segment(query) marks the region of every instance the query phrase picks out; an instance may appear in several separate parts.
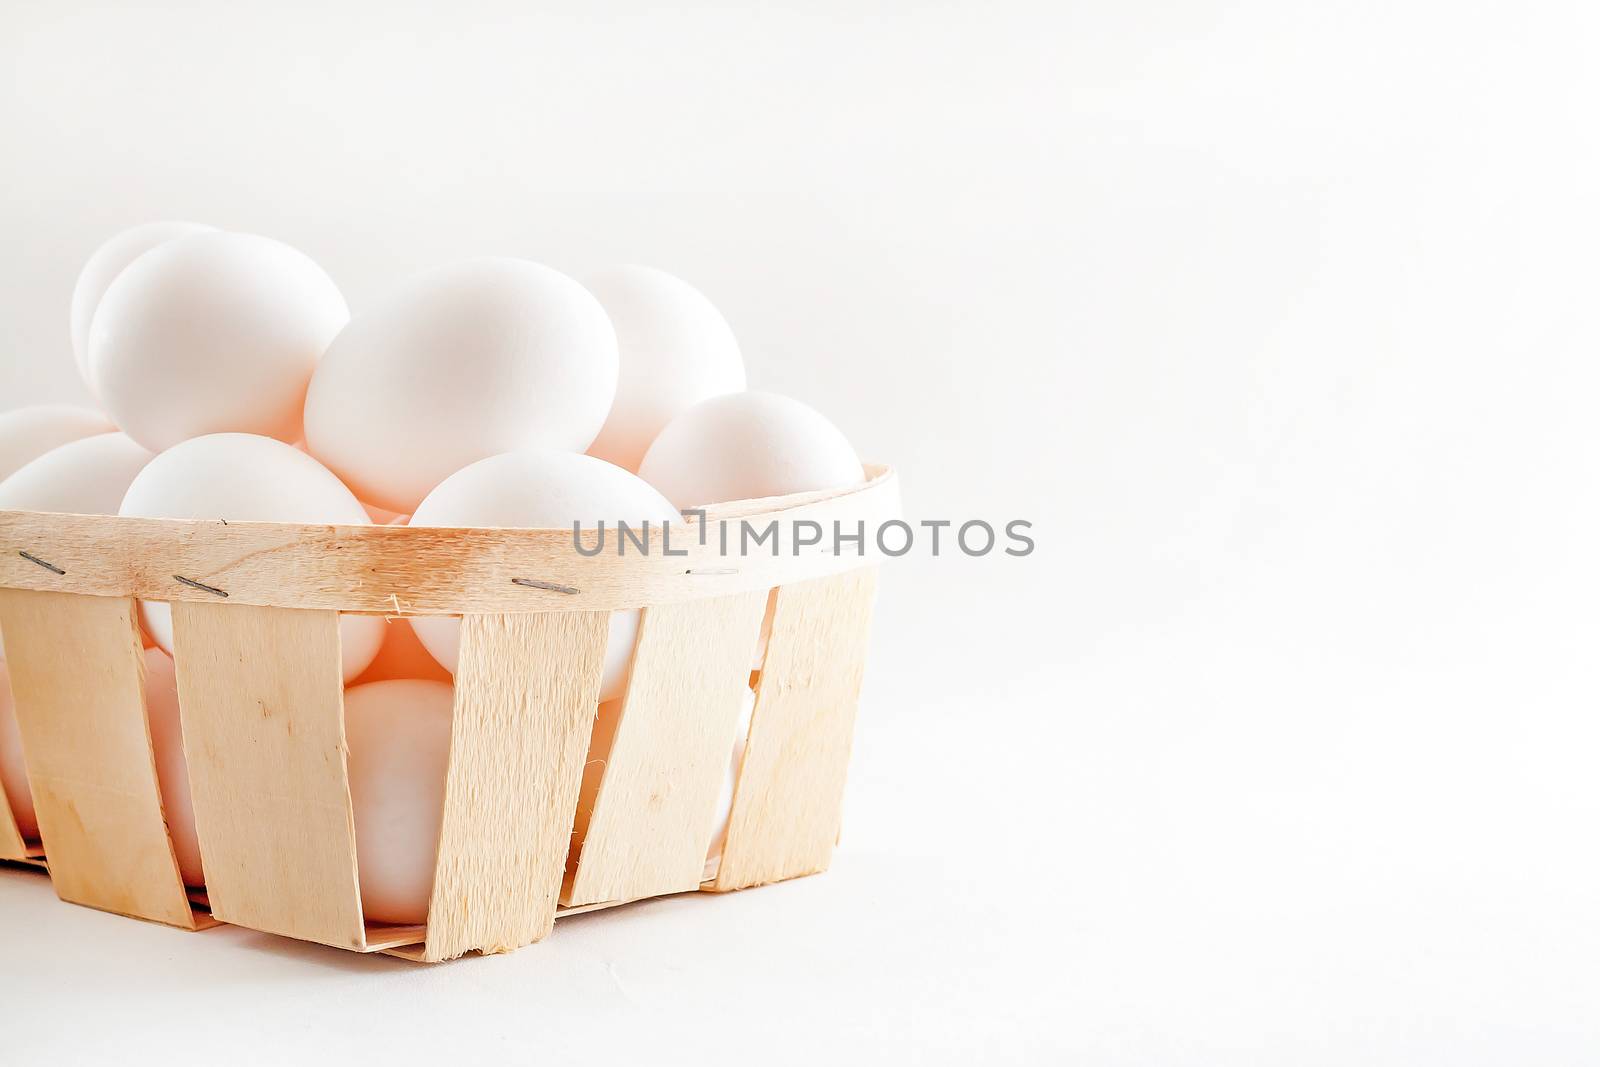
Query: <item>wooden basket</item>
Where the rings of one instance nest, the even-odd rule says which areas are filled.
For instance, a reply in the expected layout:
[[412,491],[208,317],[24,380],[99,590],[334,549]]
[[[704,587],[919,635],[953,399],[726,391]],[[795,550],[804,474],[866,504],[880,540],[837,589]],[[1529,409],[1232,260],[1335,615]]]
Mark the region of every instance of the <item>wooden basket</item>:
[[[898,489],[891,470],[870,466],[859,488],[721,505],[674,532],[672,553],[579,555],[570,530],[315,526],[0,512],[0,623],[50,877],[61,899],[191,929],[216,920],[339,947],[432,961],[515,948],[544,938],[558,915],[682,891],[738,889],[825,870],[834,844],[875,581],[874,529],[898,514]],[[338,613],[463,616],[442,827],[427,925],[397,928],[363,920],[346,764]],[[161,806],[144,703],[136,600],[171,601],[181,716],[207,894],[192,901],[178,873]],[[609,612],[643,608],[630,677],[604,767],[579,812],[580,784],[594,726]],[[718,873],[702,879],[743,695],[753,683],[757,700]],[[778,522],[780,554],[723,555],[718,531]],[[851,533],[864,521],[866,554],[830,551],[835,520]],[[771,636],[757,675],[750,668],[771,595]],[[812,521],[829,535],[805,548],[788,533]]]

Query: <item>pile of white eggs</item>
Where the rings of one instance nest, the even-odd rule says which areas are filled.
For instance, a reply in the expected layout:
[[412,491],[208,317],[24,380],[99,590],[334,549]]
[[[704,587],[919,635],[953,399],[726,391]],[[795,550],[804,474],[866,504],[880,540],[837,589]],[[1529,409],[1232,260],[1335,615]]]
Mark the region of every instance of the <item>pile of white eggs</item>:
[[[580,280],[516,257],[474,259],[425,271],[353,316],[335,282],[306,254],[273,239],[188,223],[157,222],[119,233],[89,257],[71,297],[71,338],[77,366],[100,407],[36,406],[0,414],[0,509],[173,518],[352,524],[390,522],[435,526],[559,527],[676,519],[683,507],[857,485],[864,473],[853,447],[829,420],[793,398],[750,391],[735,334],[706,296],[674,276],[645,266],[618,266]],[[351,615],[341,620],[346,726],[363,904],[371,920],[408,923],[425,920],[442,808],[459,625],[453,618],[394,620]],[[166,815],[185,882],[204,883],[181,742],[168,605],[139,605],[147,642],[147,703]],[[38,836],[4,665],[0,658],[0,781],[23,835]],[[600,699],[613,702],[624,689],[637,628],[637,612],[614,614]]]

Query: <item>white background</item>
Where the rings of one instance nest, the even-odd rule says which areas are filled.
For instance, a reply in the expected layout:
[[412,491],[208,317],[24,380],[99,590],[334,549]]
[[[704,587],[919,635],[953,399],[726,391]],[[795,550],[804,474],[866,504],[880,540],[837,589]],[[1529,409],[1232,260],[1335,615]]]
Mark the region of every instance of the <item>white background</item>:
[[472,253],[521,254],[573,272],[633,260],[675,271],[713,296],[740,335],[754,385],[797,395],[833,416],[866,457],[899,465],[912,518],[1032,519],[1039,549],[1030,559],[909,558],[886,569],[840,849],[828,875],[725,898],[679,898],[565,921],[550,941],[513,955],[426,969],[229,929],[192,936],[55,903],[44,878],[0,870],[0,1059],[18,1063],[331,1062],[753,1063],[1556,1064],[1600,1059],[1600,616],[1600,482],[1596,14],[1592,5],[1431,3],[639,4],[134,4],[2,2],[0,39],[0,396],[6,405],[78,398],[66,313],[77,266],[112,231],[151,218],[187,218],[287,239],[324,263],[358,310],[414,268]]

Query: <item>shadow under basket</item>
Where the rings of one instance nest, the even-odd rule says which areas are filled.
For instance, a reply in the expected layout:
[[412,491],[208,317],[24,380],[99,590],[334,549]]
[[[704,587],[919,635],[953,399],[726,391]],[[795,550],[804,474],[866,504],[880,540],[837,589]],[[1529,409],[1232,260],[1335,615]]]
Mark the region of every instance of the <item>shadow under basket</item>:
[[[876,527],[899,516],[898,486],[889,468],[868,467],[861,487],[713,506],[673,530],[670,554],[658,543],[586,556],[575,550],[572,530],[427,528],[184,521],[0,511],[0,621],[26,764],[51,879],[62,900],[191,929],[219,921],[352,950],[430,961],[512,949],[543,939],[559,915],[688,891],[741,889],[825,870],[834,846],[876,578]],[[346,759],[338,620],[340,613],[463,617],[439,850],[426,925],[403,928],[364,921]],[[203,896],[183,886],[163,815],[143,691],[137,599],[171,602],[180,710],[199,844],[208,881]],[[596,712],[610,612],[642,608],[630,675],[602,772],[580,793]],[[754,685],[755,705],[718,870],[706,881],[705,862],[745,694]],[[771,626],[763,660],[751,670],[770,600]],[[834,526],[865,537],[835,552]],[[776,536],[739,555],[739,544],[772,528]]]

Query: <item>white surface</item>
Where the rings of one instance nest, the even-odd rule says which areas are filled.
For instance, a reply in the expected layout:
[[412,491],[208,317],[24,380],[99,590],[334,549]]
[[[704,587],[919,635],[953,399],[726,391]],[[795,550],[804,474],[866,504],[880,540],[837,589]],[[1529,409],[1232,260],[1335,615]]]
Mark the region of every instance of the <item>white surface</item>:
[[899,463],[915,517],[1032,517],[1040,550],[1028,560],[909,559],[887,569],[841,848],[829,875],[722,899],[674,899],[565,921],[547,943],[510,956],[423,969],[231,930],[192,937],[54,903],[43,879],[0,871],[0,1015],[16,1062],[167,1064],[193,1050],[243,1062],[942,1062],[1144,1064],[1560,1064],[1600,1058],[1599,673],[1600,525],[1596,279],[1595,9],[1585,5],[1253,3],[661,6],[535,13],[520,5],[321,5],[298,19],[277,5],[112,10],[6,3],[0,215],[0,395],[19,400],[80,399],[68,341],[67,303],[79,263],[109,232],[145,218],[182,217],[273,234],[324,263],[358,310],[412,269],[472,253],[524,254],[577,274],[621,260],[659,264],[705,291],[730,318],[757,387],[792,393],[833,417],[864,456]]

